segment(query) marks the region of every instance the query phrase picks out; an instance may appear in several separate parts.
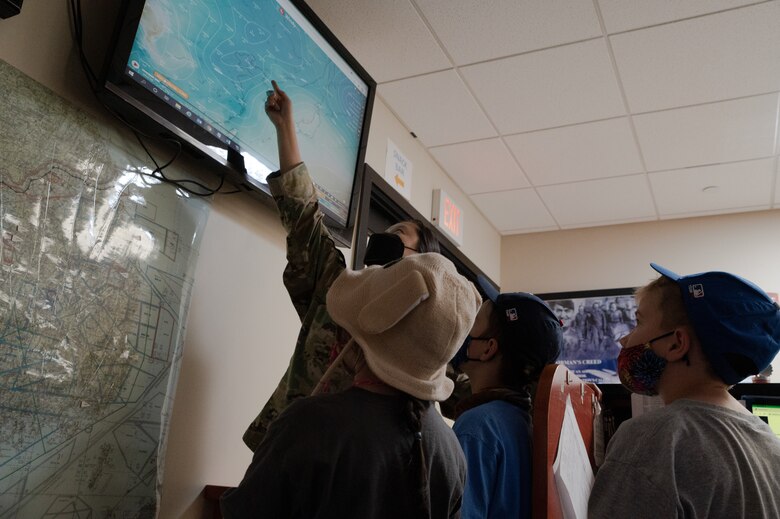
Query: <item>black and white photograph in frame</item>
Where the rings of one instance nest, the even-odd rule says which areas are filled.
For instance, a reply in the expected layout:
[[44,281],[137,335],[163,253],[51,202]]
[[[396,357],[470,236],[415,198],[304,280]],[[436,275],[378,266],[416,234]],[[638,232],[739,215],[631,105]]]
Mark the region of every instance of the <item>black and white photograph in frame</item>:
[[617,372],[617,357],[620,350],[619,339],[629,333],[636,325],[636,303],[632,288],[543,294],[536,294],[546,302],[563,324],[563,344],[558,363],[563,364],[584,381],[601,384],[620,384]]

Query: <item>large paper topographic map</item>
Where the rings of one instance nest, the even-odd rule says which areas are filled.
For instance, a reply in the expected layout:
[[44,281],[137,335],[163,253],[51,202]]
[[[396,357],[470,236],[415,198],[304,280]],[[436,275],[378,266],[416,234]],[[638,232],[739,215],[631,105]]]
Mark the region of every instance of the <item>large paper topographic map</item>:
[[70,518],[151,518],[155,516],[167,426],[178,369],[186,314],[200,237],[208,215],[209,203],[182,195],[172,186],[148,182],[139,172],[148,170],[137,149],[114,132],[0,60],[0,249],[0,518],[39,519]]

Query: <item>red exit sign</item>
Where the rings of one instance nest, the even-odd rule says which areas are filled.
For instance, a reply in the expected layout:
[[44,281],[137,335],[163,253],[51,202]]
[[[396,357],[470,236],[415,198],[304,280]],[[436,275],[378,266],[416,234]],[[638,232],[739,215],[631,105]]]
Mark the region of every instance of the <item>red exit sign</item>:
[[441,189],[436,189],[433,194],[433,210],[432,221],[454,241],[458,246],[462,245],[463,235],[463,213],[461,208]]

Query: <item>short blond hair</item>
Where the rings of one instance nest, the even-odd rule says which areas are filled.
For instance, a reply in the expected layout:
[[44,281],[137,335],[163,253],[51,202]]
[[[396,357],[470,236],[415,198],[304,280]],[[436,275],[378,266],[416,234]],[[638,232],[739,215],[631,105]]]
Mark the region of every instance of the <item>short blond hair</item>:
[[635,297],[640,300],[650,294],[658,294],[658,309],[662,315],[661,322],[662,326],[671,327],[681,326],[690,324],[688,316],[680,289],[676,282],[664,276],[661,276],[653,281],[635,291]]

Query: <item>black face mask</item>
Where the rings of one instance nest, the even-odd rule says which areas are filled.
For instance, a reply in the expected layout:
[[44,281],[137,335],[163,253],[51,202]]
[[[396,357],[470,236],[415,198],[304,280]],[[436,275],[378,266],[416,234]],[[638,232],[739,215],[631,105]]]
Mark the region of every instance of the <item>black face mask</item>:
[[369,237],[364,260],[365,266],[376,265],[385,265],[403,257],[405,247],[401,239],[397,234],[391,233],[374,233]]

